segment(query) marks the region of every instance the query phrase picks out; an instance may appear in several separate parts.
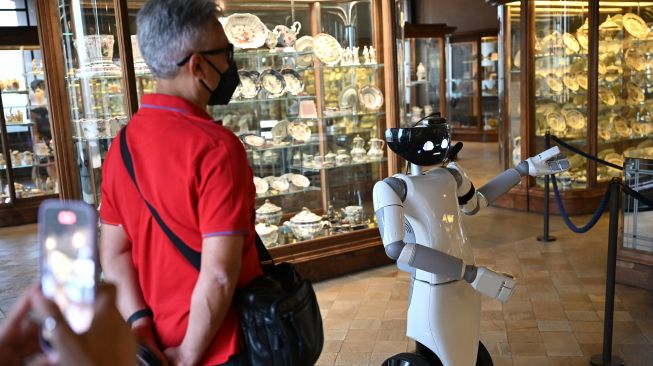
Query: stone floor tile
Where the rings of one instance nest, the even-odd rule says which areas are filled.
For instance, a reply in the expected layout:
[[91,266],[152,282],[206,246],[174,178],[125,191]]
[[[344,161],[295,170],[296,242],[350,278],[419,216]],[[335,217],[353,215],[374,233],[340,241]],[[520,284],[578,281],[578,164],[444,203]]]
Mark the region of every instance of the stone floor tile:
[[328,353],[322,352],[316,364],[316,366],[330,366],[334,365],[334,363],[338,355],[337,353]]
[[572,321],[595,321],[599,320],[598,315],[596,311],[576,310],[566,310],[565,312],[567,316],[568,319]]
[[534,356],[545,355],[546,353],[545,347],[543,343],[537,343],[515,342],[510,342],[510,349],[514,360],[514,356]]
[[380,353],[389,352],[395,354],[399,353],[406,352],[408,347],[408,341],[404,340],[402,341],[377,341],[372,352],[373,353]]
[[551,366],[585,366],[589,365],[589,357],[579,356],[581,357],[563,357],[549,356],[549,361]]
[[548,357],[544,356],[513,356],[512,361],[514,366],[550,366],[549,362]]
[[544,332],[542,336],[546,350],[548,356],[583,356],[583,354],[574,335],[569,332]]
[[542,338],[539,331],[508,331],[507,334],[508,342],[512,344],[513,343],[542,343]]
[[370,352],[348,352],[342,351],[344,352],[339,353],[333,365],[359,366],[368,366],[371,354]]
[[571,327],[568,320],[538,320],[538,330],[541,332],[550,332],[571,331]]

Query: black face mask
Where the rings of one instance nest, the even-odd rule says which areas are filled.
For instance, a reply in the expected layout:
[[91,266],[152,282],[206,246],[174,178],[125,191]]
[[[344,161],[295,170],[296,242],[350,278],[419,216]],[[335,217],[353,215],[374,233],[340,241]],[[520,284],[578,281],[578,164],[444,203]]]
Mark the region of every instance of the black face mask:
[[214,90],[211,90],[203,80],[200,81],[210,94],[208,105],[227,105],[236,89],[240,83],[240,79],[238,74],[236,62],[232,61],[227,70],[223,73],[211,62],[206,57],[205,59],[209,64],[220,76],[220,81]]

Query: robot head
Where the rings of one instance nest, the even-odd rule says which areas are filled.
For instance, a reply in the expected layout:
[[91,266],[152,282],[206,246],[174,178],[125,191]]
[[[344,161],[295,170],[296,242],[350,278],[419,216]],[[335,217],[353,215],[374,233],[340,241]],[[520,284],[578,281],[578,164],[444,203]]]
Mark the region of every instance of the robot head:
[[446,160],[450,145],[450,131],[445,119],[440,117],[439,112],[423,119],[412,127],[408,128],[390,128],[386,130],[386,140],[389,148],[397,154],[411,163],[422,166],[426,166],[440,164]]

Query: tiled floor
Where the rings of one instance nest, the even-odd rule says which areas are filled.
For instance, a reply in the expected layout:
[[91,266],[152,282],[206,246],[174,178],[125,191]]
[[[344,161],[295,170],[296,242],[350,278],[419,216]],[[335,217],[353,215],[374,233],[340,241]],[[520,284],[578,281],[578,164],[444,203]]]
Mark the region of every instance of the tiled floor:
[[[581,235],[571,233],[557,217],[552,218],[551,227],[559,241],[543,245],[534,239],[541,231],[541,216],[493,208],[488,208],[474,217],[465,218],[467,232],[474,246],[477,263],[514,274],[518,280],[518,287],[512,299],[505,304],[485,298],[482,303],[481,338],[493,357],[495,365],[587,365],[589,356],[600,353],[602,342],[607,225],[606,217],[589,233]],[[316,284],[317,294],[323,314],[326,342],[319,365],[380,365],[385,358],[414,348],[414,343],[405,337],[407,297],[409,278],[392,265],[321,282]],[[653,364],[653,292],[617,285],[614,340],[614,352],[624,358],[629,366]],[[0,318],[4,315],[24,288],[35,279],[37,273],[36,226],[28,226],[0,229]],[[466,144],[461,161],[469,169],[476,184],[480,185],[498,171],[498,165],[492,157],[496,144]],[[578,223],[587,221],[586,217],[575,218]]]

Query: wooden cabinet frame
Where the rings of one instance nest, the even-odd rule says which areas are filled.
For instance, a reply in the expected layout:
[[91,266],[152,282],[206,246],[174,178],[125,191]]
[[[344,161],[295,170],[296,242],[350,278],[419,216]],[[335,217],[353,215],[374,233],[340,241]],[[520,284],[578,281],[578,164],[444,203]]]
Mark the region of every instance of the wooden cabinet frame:
[[[56,1],[39,1],[38,17],[46,67],[49,76],[47,85],[52,103],[52,118],[57,154],[57,162],[60,167],[61,197],[65,199],[79,199],[81,194],[79,174],[73,143],[71,116],[68,108],[69,101],[65,83],[64,58],[60,43],[62,32]],[[341,234],[274,248],[269,251],[277,261],[290,261],[296,263],[301,271],[314,280],[320,279],[363,269],[382,264],[389,263],[379,239],[378,229],[367,229],[345,234]],[[395,0],[371,0],[375,43],[378,49],[377,55],[383,62],[385,106],[385,127],[399,127],[396,58],[396,38],[395,17]],[[135,74],[131,54],[130,34],[127,22],[128,6],[135,6],[125,0],[113,0],[118,34],[117,40],[124,77],[123,86],[127,96],[127,113],[130,117],[137,109]],[[323,2],[319,0],[300,2],[310,2],[312,18],[310,26],[312,34],[319,33],[320,27],[318,15]],[[396,172],[396,156],[389,151],[387,170],[390,175]]]

